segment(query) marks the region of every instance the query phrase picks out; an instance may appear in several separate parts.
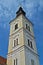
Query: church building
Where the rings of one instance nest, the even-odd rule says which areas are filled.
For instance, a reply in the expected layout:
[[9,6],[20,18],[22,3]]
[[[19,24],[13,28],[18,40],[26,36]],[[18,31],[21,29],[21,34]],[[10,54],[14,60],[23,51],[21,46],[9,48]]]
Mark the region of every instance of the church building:
[[26,13],[23,9],[22,7],[19,7],[18,11],[16,13],[16,18],[11,21],[10,24],[10,30],[9,41],[8,50],[7,61],[7,65],[39,65],[39,56],[37,50],[35,38],[33,28],[33,23],[26,17]]

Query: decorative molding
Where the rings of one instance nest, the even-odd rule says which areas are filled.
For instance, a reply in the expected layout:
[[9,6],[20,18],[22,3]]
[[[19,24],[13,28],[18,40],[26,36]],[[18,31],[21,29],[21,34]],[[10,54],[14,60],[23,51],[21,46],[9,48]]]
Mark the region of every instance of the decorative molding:
[[40,56],[32,49],[31,49],[25,45],[23,45],[18,48],[9,53],[8,52],[8,56],[12,55],[14,53],[18,52],[19,50],[19,52],[24,50],[27,49],[34,54],[38,56]]
[[9,38],[19,32],[19,34],[22,30],[26,30],[24,31],[26,32],[35,39],[35,37],[27,30],[25,29],[27,28],[22,27],[21,28],[17,30],[12,34],[9,36]]

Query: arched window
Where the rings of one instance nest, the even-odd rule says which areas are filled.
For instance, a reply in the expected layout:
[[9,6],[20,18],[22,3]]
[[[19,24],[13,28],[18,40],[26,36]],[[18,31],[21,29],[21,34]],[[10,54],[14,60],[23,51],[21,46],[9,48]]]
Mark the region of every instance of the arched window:
[[18,38],[14,40],[14,47],[18,45]]
[[15,25],[15,30],[18,29],[18,24]]
[[31,61],[31,65],[35,65],[34,62],[33,58]]
[[14,65],[17,65],[17,59],[18,58],[14,59]]

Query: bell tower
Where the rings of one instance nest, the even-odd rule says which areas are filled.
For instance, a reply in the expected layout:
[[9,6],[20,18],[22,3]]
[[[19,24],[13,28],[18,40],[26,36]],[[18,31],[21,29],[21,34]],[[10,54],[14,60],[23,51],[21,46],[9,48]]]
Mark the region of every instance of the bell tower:
[[28,19],[26,16],[26,14],[22,7],[20,7],[18,11],[16,13],[16,18],[10,22],[10,29],[9,42],[8,50],[7,61],[7,65],[39,65],[39,57],[37,51],[35,39],[33,29],[33,23],[29,20]]

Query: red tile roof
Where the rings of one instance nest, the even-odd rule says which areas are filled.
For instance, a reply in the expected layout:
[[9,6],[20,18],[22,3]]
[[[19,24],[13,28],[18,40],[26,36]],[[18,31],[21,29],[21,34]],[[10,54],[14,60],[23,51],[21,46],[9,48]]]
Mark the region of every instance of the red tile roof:
[[1,64],[5,65],[7,61],[7,59],[1,56],[0,57],[0,64]]

